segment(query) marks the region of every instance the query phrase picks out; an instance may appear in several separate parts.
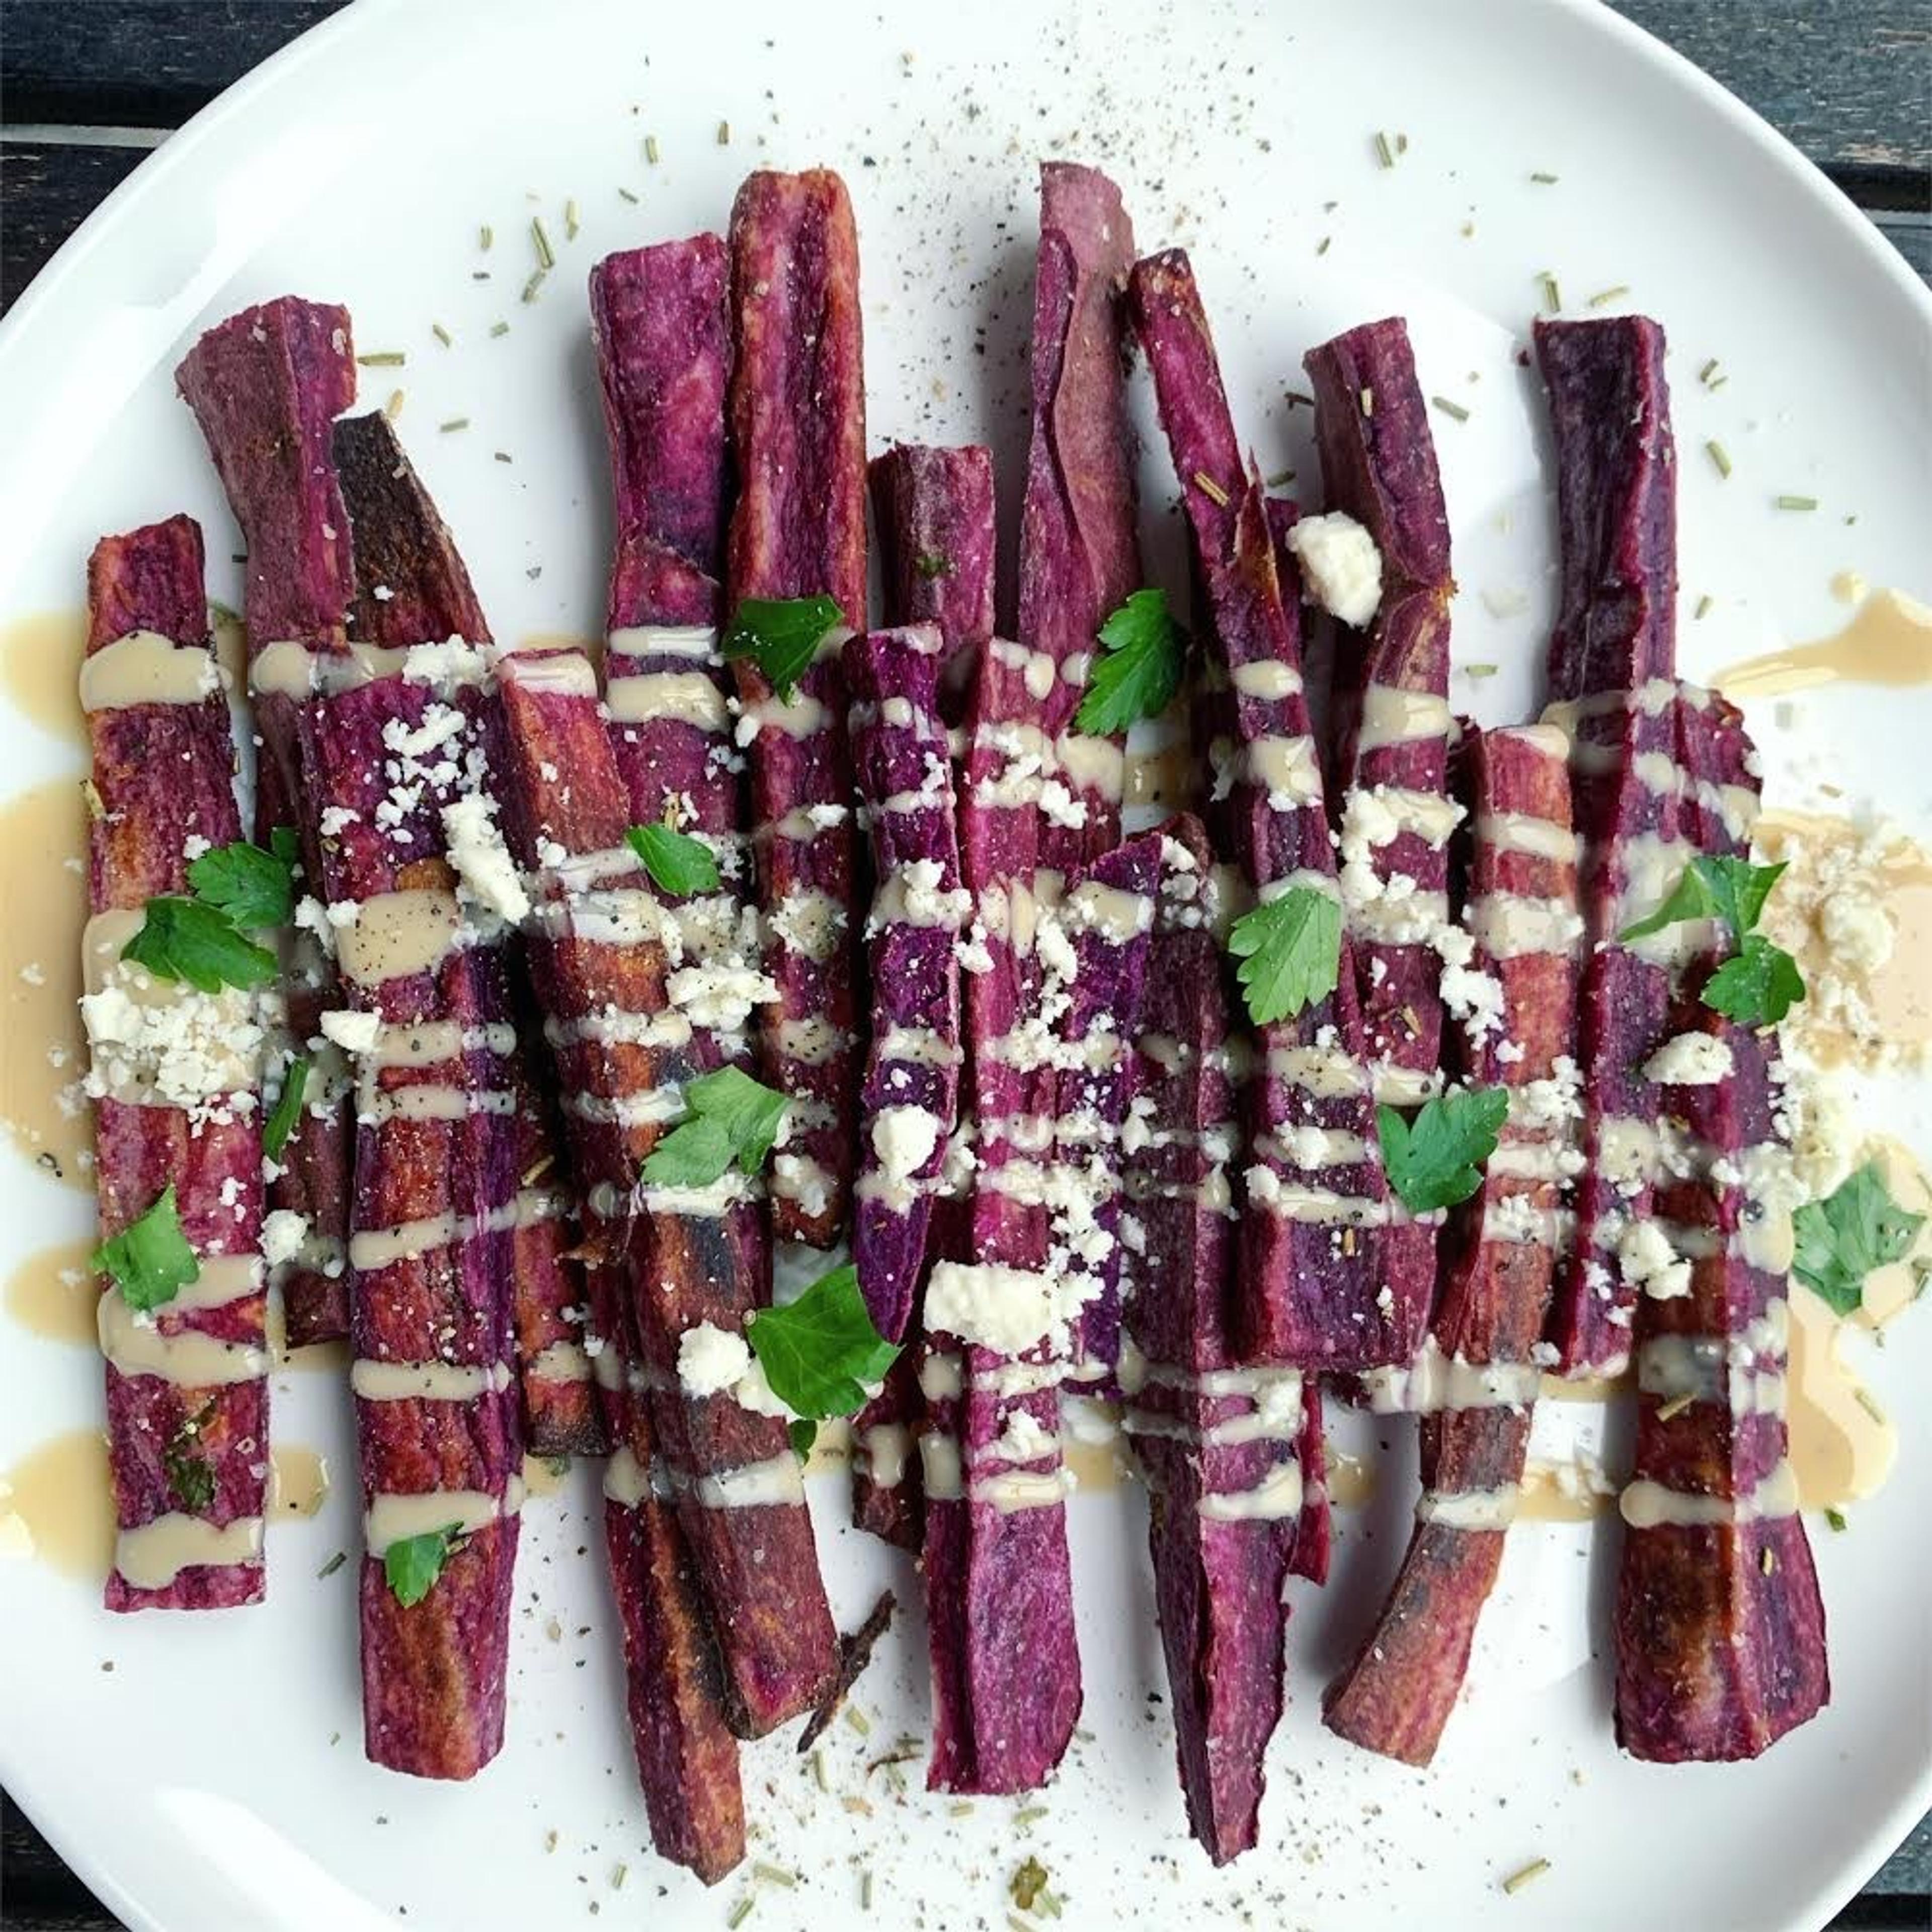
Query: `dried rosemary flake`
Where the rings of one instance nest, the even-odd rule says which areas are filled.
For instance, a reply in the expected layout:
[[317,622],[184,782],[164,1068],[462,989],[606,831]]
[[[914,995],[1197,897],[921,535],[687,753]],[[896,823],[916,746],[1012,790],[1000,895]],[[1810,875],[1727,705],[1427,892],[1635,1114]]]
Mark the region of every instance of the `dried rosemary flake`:
[[523,288],[520,299],[525,304],[532,303],[536,299],[545,277],[546,271],[540,268],[530,276]]
[[718,145],[722,146],[729,145],[730,140],[730,129],[728,120],[721,120],[718,125],[716,138]]
[[1688,1394],[1678,1395],[1658,1408],[1655,1418],[1660,1422],[1670,1420],[1690,1406],[1695,1397]]
[[820,1791],[829,1792],[830,1789],[822,1749],[812,1751],[810,1760],[814,1782]]
[[1405,133],[1398,132],[1396,139],[1396,151],[1398,155],[1406,153],[1408,146],[1408,138]]
[[384,413],[388,420],[393,422],[399,417],[404,405],[404,392],[399,388],[392,392],[384,405]]
[[1286,402],[1291,410],[1297,406],[1312,408],[1316,405],[1312,394],[1291,389],[1286,393]]
[[613,1890],[621,1890],[627,1881],[628,1868],[627,1863],[620,1862],[614,1868],[611,1875],[610,1883]]
[[1714,607],[1714,599],[1707,594],[1700,596],[1694,611],[1694,620],[1702,620]]
[[1712,358],[1702,365],[1699,372],[1699,381],[1707,388],[1710,386],[1712,377],[1720,368],[1718,358]]
[[647,163],[656,166],[660,160],[660,151],[657,138],[653,135],[647,135],[644,143],[644,152]]
[[1195,485],[1220,508],[1226,508],[1230,501],[1229,495],[1216,481],[1198,470],[1192,477]]
[[872,1730],[870,1720],[857,1706],[848,1703],[842,1714],[845,1722],[861,1737],[869,1736]]
[[1618,284],[1600,291],[1588,298],[1588,306],[1594,308],[1606,307],[1628,296],[1630,292],[1628,284]]
[[1847,1520],[1844,1514],[1834,1507],[1828,1507],[1823,1511],[1828,1524],[1834,1532],[1844,1532],[1848,1528]]
[[861,1871],[860,1876],[860,1904],[862,1910],[868,1912],[872,1909],[874,1879],[872,1870],[868,1867]]
[[750,1868],[754,1879],[788,1888],[795,1888],[797,1883],[796,1874],[786,1869],[760,1862],[754,1862]]
[[338,1550],[316,1573],[318,1580],[327,1578],[344,1566],[347,1559],[345,1552]]
[[487,251],[492,248],[494,239],[494,230],[490,225],[485,224],[479,228],[479,245],[482,250]]
[[406,352],[385,350],[358,355],[356,359],[358,365],[365,367],[403,366],[406,362]]
[[1513,1895],[1550,1869],[1550,1860],[1540,1858],[1534,1860],[1504,1880],[1502,1887],[1506,1894]]
[[1275,472],[1264,478],[1264,485],[1270,489],[1285,487],[1295,480],[1298,473],[1291,469]]
[[1430,399],[1432,406],[1458,422],[1466,422],[1471,414],[1468,410],[1449,398],[1438,395],[1432,395]]
[[1559,177],[1556,173],[1545,171],[1534,171],[1529,176],[1529,179],[1533,184],[1542,185],[1553,185],[1558,182]]
[[1546,270],[1540,272],[1538,278],[1542,287],[1546,308],[1551,313],[1560,313],[1562,305],[1560,286],[1554,272]]
[[1384,169],[1393,169],[1396,164],[1396,151],[1387,134],[1378,130],[1374,136],[1376,150],[1380,165]]
[[860,1796],[848,1795],[842,1798],[842,1806],[847,1810],[855,1814],[868,1816],[873,1816],[873,1808],[868,1801]]
[[1316,251],[1318,256],[1325,256],[1332,245],[1332,237],[1324,236],[1318,244]]
[[1486,662],[1471,664],[1464,668],[1466,675],[1474,680],[1484,679],[1497,675],[1499,667],[1494,662]]
[[1043,1805],[1033,1805],[1023,1808],[1014,1814],[1013,1822],[1017,1828],[1025,1828],[1048,1815],[1048,1808]]
[[440,322],[432,322],[431,332],[438,340],[446,348],[453,346],[453,336]]
[[500,320],[491,326],[489,334],[492,338],[499,338],[509,332],[510,326],[506,320]]
[[1854,1388],[1854,1398],[1875,1423],[1883,1426],[1888,1420],[1882,1410],[1869,1390],[1861,1385]]
[[640,197],[631,190],[620,184],[616,190],[620,196],[628,202],[637,206],[640,202]]
[[1819,500],[1814,496],[1786,494],[1778,495],[1775,500],[1776,508],[1782,511],[1805,512],[1815,512],[1819,507]]
[[736,1928],[742,1925],[754,1909],[756,1894],[748,1893],[739,1900],[728,1916],[726,1924],[730,1932],[736,1932]]
[[493,452],[494,458],[496,461],[506,465],[512,464],[512,458],[509,453],[501,450]]
[[580,227],[578,205],[574,199],[569,199],[566,201],[564,213],[565,230],[567,241],[576,239]]
[[555,256],[541,217],[532,217],[530,224],[531,235],[535,253],[541,269],[546,272],[555,266]]
[[466,429],[470,425],[470,419],[466,417],[459,417],[446,420],[439,424],[439,430],[442,433],[453,433]]
[[1711,460],[1722,478],[1727,478],[1731,476],[1732,467],[1730,458],[1724,445],[1714,439],[1707,442],[1706,448]]
[[948,1815],[956,1817],[962,1817],[971,1815],[975,1808],[971,1801],[959,1801],[950,1804],[947,1808]]

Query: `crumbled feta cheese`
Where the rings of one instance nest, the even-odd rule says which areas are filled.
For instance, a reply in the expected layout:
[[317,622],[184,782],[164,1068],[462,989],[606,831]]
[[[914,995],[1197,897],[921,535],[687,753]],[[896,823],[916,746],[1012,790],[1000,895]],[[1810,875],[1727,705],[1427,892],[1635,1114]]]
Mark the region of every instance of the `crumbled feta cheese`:
[[380,1039],[382,1023],[377,1012],[340,1010],[323,1012],[319,1018],[322,1036],[349,1053],[362,1054],[374,1052]]
[[503,839],[493,801],[481,792],[468,794],[442,807],[442,819],[448,858],[458,874],[459,897],[512,922],[520,922],[530,914],[530,902],[518,871]]
[[886,1178],[895,1180],[909,1179],[925,1167],[938,1145],[941,1124],[936,1116],[922,1106],[897,1106],[883,1108],[872,1118],[871,1143]]
[[264,1217],[262,1227],[262,1251],[265,1261],[272,1268],[293,1260],[300,1252],[308,1233],[310,1224],[307,1218],[293,1210],[278,1208],[270,1210]]
[[1367,529],[1343,512],[1332,512],[1299,519],[1288,533],[1288,545],[1300,566],[1304,581],[1312,601],[1345,623],[1358,628],[1365,628],[1375,616],[1382,598],[1383,565],[1381,554]]
[[1656,1300],[1678,1299],[1690,1294],[1692,1270],[1691,1261],[1677,1255],[1658,1224],[1650,1220],[1634,1222],[1623,1232],[1618,1247],[1618,1264],[1624,1282]]
[[752,1358],[748,1345],[742,1335],[706,1322],[686,1330],[680,1338],[677,1363],[680,1383],[686,1395],[699,1400],[728,1390],[746,1374]]
[[1729,1043],[1720,1036],[1696,1031],[1676,1035],[1653,1054],[1643,1070],[1646,1078],[1662,1085],[1709,1085],[1717,1084],[1732,1072],[1733,1058]]

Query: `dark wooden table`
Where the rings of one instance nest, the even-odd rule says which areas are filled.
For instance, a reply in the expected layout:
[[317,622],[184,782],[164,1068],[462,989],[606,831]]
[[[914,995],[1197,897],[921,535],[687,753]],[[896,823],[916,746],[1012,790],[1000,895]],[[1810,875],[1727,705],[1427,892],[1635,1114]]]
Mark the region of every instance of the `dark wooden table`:
[[[0,0],[0,313],[100,200],[175,128],[263,58],[344,4],[344,0]],[[1921,274],[1932,282],[1932,0],[1616,0],[1622,10],[1696,61],[1784,133],[1867,214]],[[26,1932],[95,1932],[116,1924],[64,1868],[21,1812],[0,1796],[0,1926]],[[1932,1927],[1932,1818],[1922,1822],[1834,1924],[1846,1930]]]

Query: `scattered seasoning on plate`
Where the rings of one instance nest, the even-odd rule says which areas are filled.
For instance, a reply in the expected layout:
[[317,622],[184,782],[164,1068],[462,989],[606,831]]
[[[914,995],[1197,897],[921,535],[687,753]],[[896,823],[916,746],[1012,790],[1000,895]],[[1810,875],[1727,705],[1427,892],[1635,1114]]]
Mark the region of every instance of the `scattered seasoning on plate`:
[[479,245],[482,250],[487,251],[491,248],[494,241],[494,230],[489,224],[483,224],[479,230]]
[[647,163],[652,165],[657,165],[660,159],[660,150],[657,139],[654,134],[646,136],[644,143],[644,152]]
[[491,326],[489,333],[492,338],[499,338],[509,332],[510,326],[507,320],[500,320]]
[[546,272],[555,266],[555,256],[541,218],[533,216],[530,222],[533,247],[540,270]]
[[728,120],[721,120],[718,124],[717,142],[720,146],[729,146],[730,140],[730,129]]
[[1528,178],[1532,183],[1540,185],[1552,185],[1556,184],[1560,178],[1554,172],[1536,171],[1531,173]]
[[1467,408],[1448,398],[1438,395],[1432,395],[1430,399],[1432,406],[1458,422],[1466,422],[1471,412]]
[[406,362],[406,352],[398,350],[386,350],[358,354],[356,358],[358,366],[367,367],[403,366]]
[[1727,478],[1731,476],[1732,466],[1728,453],[1723,444],[1714,439],[1707,442],[1706,447],[1711,460],[1722,478]]
[[1628,296],[1630,292],[1629,286],[1625,284],[1616,284],[1588,298],[1588,306],[1594,308],[1606,307]]
[[1706,616],[1714,606],[1714,600],[1707,594],[1700,596],[1694,611],[1694,620],[1701,620]]
[[1532,1861],[1503,1880],[1502,1888],[1506,1894],[1512,1895],[1550,1870],[1550,1864],[1547,1859],[1540,1858]]
[[1819,507],[1819,500],[1814,496],[1791,494],[1780,494],[1775,500],[1776,508],[1782,511],[1805,512],[1815,512]]
[[1548,311],[1553,314],[1560,312],[1562,307],[1560,286],[1554,272],[1546,270],[1540,272],[1538,278],[1542,287],[1545,306]]
[[384,414],[389,421],[394,422],[400,416],[404,406],[404,392],[400,388],[392,391],[384,405]]
[[431,332],[446,348],[453,346],[453,336],[440,322],[433,322],[431,325]]
[[578,202],[574,198],[566,200],[564,212],[565,230],[567,240],[574,240],[579,233],[580,225]]
[[467,417],[459,417],[446,420],[439,424],[440,431],[446,434],[463,430],[469,428],[470,420]]

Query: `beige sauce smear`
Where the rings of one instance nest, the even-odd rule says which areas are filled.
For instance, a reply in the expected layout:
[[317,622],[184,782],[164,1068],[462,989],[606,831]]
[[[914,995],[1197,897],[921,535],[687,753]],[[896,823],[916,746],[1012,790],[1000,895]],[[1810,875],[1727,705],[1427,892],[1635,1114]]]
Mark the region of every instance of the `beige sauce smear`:
[[1376,1493],[1378,1486],[1378,1471],[1376,1464],[1338,1450],[1330,1442],[1327,1449],[1326,1486],[1331,1504],[1340,1508],[1365,1507]]
[[589,638],[564,632],[541,632],[526,634],[518,639],[514,647],[518,652],[543,652],[575,650],[587,656],[601,682],[608,640],[602,637]]
[[1191,746],[1184,740],[1180,743],[1130,754],[1125,762],[1124,802],[1169,812],[1181,810],[1196,801],[1196,776]]
[[82,1429],[65,1432],[40,1445],[0,1475],[0,1556],[37,1558],[64,1575],[100,1581],[106,1576],[113,1558],[115,1522],[106,1438],[98,1430]]
[[[1754,834],[1759,855],[1788,866],[1766,904],[1762,923],[1768,934],[1796,958],[1810,991],[1780,1029],[1787,1041],[1822,1066],[1874,1065],[1888,1046],[1912,1057],[1932,1051],[1932,855],[1901,832],[1862,828],[1841,818],[1780,812],[1763,814]],[[1875,897],[1889,915],[1892,934],[1883,957],[1864,958],[1834,926],[1834,907]]]
[[269,1510],[271,1520],[312,1517],[318,1513],[332,1484],[326,1458],[310,1448],[291,1444],[272,1448]]
[[86,744],[86,724],[78,695],[79,670],[85,650],[88,620],[83,610],[38,613],[14,620],[0,630],[0,688],[7,700],[45,730],[82,747]]
[[570,1457],[543,1458],[526,1454],[524,1460],[521,1474],[526,1496],[529,1499],[547,1497],[557,1493],[567,1477],[571,1463]]
[[0,851],[6,854],[9,870],[5,916],[0,920],[0,1120],[22,1155],[74,1186],[92,1191],[92,1108],[84,1103],[71,1118],[62,1112],[58,1096],[83,1078],[86,1054],[77,1005],[80,992],[80,936],[87,916],[86,877],[63,862],[70,858],[86,862],[87,816],[78,778],[52,780],[16,795],[0,806]]
[[98,1345],[96,1316],[97,1289],[88,1265],[94,1242],[83,1240],[40,1250],[24,1258],[6,1281],[3,1304],[10,1320],[42,1338],[92,1347]]
[[1837,682],[1856,682],[1894,687],[1922,687],[1932,683],[1932,608],[1895,590],[1880,590],[1866,598],[1845,628],[1832,636],[1743,661],[1716,674],[1714,683],[1732,699],[1768,698]]

